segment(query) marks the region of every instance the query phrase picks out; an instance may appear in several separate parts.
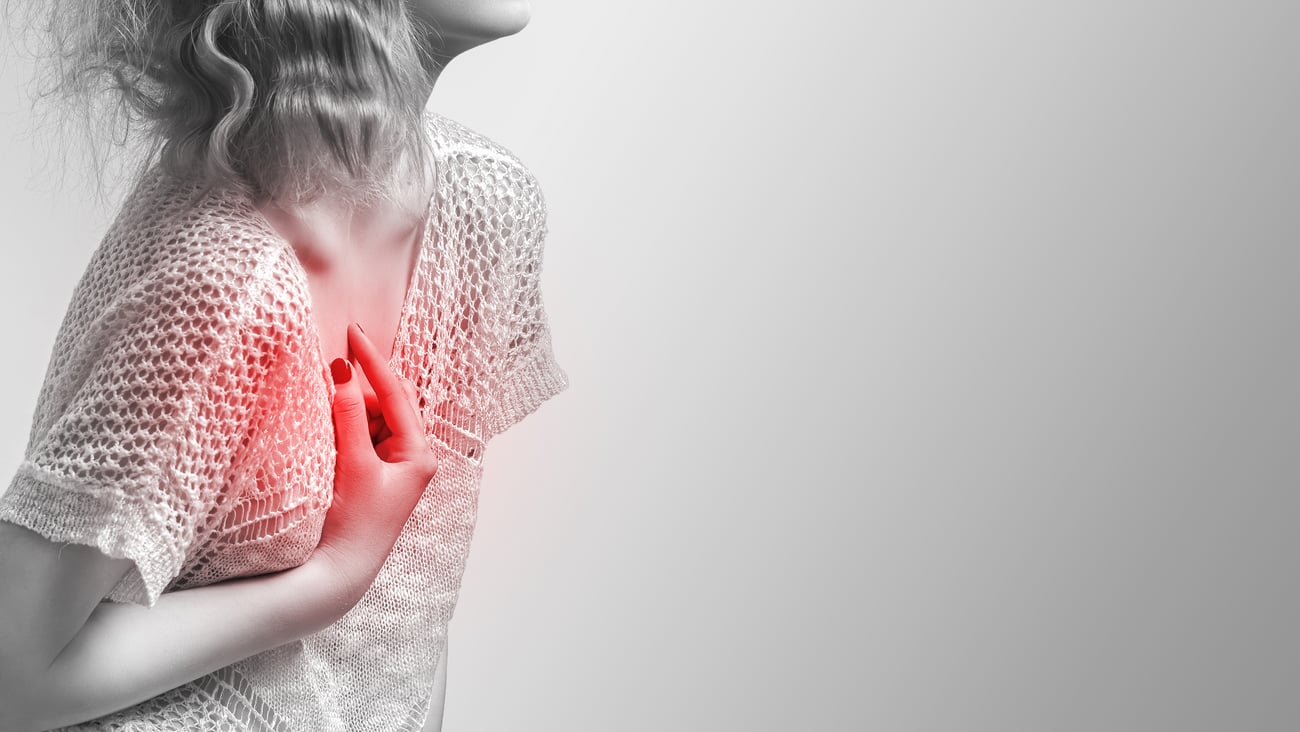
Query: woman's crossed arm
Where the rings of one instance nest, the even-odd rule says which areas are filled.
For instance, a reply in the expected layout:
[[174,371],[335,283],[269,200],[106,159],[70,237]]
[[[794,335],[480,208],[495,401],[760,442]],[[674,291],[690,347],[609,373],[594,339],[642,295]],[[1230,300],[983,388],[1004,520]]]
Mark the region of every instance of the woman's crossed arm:
[[0,520],[0,730],[22,732],[83,722],[135,704],[225,666],[325,628],[352,608],[370,587],[424,491],[436,473],[439,461],[424,433],[413,385],[399,380],[358,327],[348,327],[351,350],[376,392],[389,437],[372,444],[364,397],[348,363],[340,359],[331,368],[337,386],[332,407],[337,447],[334,491],[318,545],[305,564],[278,572],[162,594],[154,606],[100,602],[132,566],[129,560],[110,557],[94,547],[56,543],[23,526]]
[[242,578],[162,595],[153,607],[99,601],[129,568],[129,560],[109,558],[89,546],[55,544],[29,529],[0,521],[0,575],[9,580],[0,601],[0,730],[42,730],[83,722],[138,703],[232,663],[325,628],[339,618],[356,601],[336,578],[326,554],[315,554],[302,566],[272,574]]

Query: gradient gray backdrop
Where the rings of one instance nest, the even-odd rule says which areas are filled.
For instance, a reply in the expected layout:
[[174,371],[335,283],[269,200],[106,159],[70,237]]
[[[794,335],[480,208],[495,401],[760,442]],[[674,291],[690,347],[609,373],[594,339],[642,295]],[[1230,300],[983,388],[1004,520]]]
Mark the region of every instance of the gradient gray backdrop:
[[[675,730],[1096,731],[1300,729],[1300,574],[1298,568],[1300,225],[1300,6],[1293,2],[1113,2],[615,3],[537,2],[525,32],[471,52],[448,67],[433,107],[503,142],[535,170],[551,206],[543,283],[557,354],[573,385],[496,442],[487,463],[477,533],[451,635],[446,730],[656,731]],[[7,312],[0,439],[6,484],[20,458],[46,361],[70,294],[110,215],[34,176],[20,61],[3,71],[3,310]]]

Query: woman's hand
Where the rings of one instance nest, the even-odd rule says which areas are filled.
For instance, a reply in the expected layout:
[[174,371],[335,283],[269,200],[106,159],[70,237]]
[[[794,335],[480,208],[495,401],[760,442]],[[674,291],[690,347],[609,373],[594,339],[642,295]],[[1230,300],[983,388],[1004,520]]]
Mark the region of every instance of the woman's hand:
[[376,576],[438,467],[438,460],[424,432],[414,388],[394,374],[375,347],[355,324],[348,325],[349,344],[374,391],[385,428],[375,442],[362,390],[347,361],[339,358],[331,366],[336,385],[333,407],[337,453],[333,497],[318,546],[309,561],[326,561],[346,588],[348,600],[358,602]]

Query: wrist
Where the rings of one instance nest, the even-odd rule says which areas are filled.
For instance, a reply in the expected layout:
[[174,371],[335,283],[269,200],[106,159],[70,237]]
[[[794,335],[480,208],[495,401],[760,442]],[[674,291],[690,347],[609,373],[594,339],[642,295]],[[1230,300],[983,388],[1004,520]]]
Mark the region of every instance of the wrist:
[[379,567],[371,567],[353,554],[325,544],[319,544],[305,563],[296,569],[302,573],[298,579],[306,596],[328,609],[334,616],[330,622],[336,620],[358,603],[377,575]]
[[340,570],[335,560],[327,553],[316,551],[309,557],[308,561],[289,572],[301,612],[296,621],[306,624],[312,634],[331,625],[344,615],[359,601],[364,589],[358,590],[356,580]]

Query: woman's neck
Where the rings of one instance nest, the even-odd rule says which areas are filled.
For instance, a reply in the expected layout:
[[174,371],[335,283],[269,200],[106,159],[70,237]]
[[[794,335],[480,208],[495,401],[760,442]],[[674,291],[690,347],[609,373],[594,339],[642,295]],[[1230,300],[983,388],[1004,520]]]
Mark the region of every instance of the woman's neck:
[[357,207],[330,194],[306,204],[281,204],[271,200],[257,207],[267,220],[287,242],[300,252],[307,252],[316,257],[335,259],[345,255],[381,255],[409,247],[415,232],[422,227],[434,193],[434,181],[431,175],[420,185],[412,185],[398,193],[397,202],[385,201],[362,207]]
[[[407,244],[414,230],[422,226],[425,212],[434,192],[435,180],[426,180],[421,188],[408,188],[399,196],[400,206],[386,201],[367,207],[358,208],[328,195],[306,205],[284,205],[270,202],[258,208],[285,239],[295,246],[304,245],[339,252],[345,249],[362,252]],[[447,64],[460,53],[478,44],[470,42],[453,42],[444,38],[432,47],[433,66],[428,70],[427,86],[419,91],[427,109],[436,83]]]

